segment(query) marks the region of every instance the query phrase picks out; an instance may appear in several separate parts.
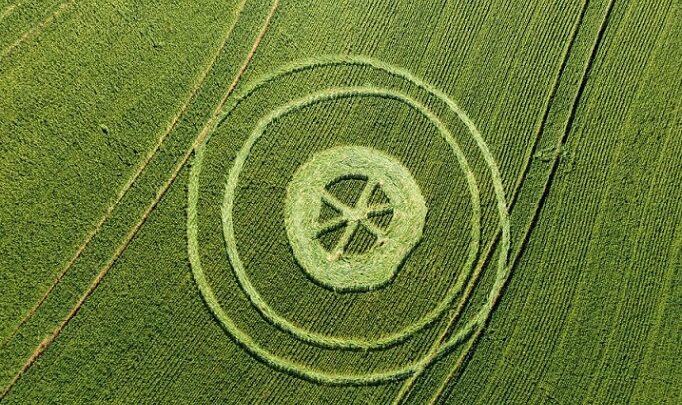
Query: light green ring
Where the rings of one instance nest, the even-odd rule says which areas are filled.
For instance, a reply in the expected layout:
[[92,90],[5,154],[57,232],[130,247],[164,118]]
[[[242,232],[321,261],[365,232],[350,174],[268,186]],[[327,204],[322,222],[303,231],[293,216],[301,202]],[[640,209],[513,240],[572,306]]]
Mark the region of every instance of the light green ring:
[[[260,120],[238,153],[228,175],[222,212],[224,235],[231,264],[242,287],[252,303],[264,317],[276,326],[303,341],[323,347],[347,349],[379,349],[394,345],[405,340],[437,319],[450,305],[464,285],[479,251],[480,239],[480,206],[479,189],[472,171],[464,155],[448,129],[430,110],[410,97],[395,91],[360,87],[352,87],[320,91],[290,102],[278,108]],[[235,191],[240,173],[253,146],[272,122],[294,111],[320,102],[358,96],[381,97],[401,101],[414,109],[433,122],[451,148],[465,174],[472,201],[471,232],[471,240],[468,256],[456,283],[449,289],[445,298],[432,310],[420,319],[399,331],[371,341],[347,338],[330,337],[314,333],[296,326],[274,311],[260,295],[250,281],[237,249],[232,215]]]
[[374,68],[408,81],[443,101],[460,119],[467,126],[491,172],[502,234],[500,245],[501,249],[498,259],[498,268],[493,286],[488,296],[488,300],[477,314],[461,328],[432,355],[404,367],[388,371],[362,374],[337,374],[312,369],[307,366],[278,357],[259,346],[251,337],[239,330],[220,306],[202,270],[198,249],[198,224],[197,219],[198,181],[205,148],[210,136],[197,148],[194,163],[191,170],[188,197],[188,251],[194,277],[200,291],[210,309],[225,329],[246,350],[272,367],[293,375],[320,383],[340,385],[348,384],[359,385],[375,384],[404,378],[426,367],[438,358],[453,349],[477,327],[482,327],[483,323],[489,316],[509,276],[509,270],[507,263],[510,245],[510,226],[505,195],[500,173],[495,161],[480,133],[464,111],[455,104],[446,94],[404,70],[367,57],[331,56],[317,58],[313,60],[295,62],[277,70],[252,84],[231,101],[211,130],[214,131],[237,105],[252,93],[280,76],[324,66],[362,66]]
[[[303,272],[318,285],[336,292],[367,292],[384,287],[394,280],[399,270],[421,239],[428,209],[419,186],[408,169],[394,157],[380,150],[357,145],[336,146],[317,152],[297,168],[287,186],[284,211],[284,222],[288,239],[294,255]],[[368,251],[361,254],[344,254],[344,243],[351,241],[358,227],[341,219],[350,220],[353,215],[352,209],[361,208],[355,213],[369,222],[367,214],[371,208],[370,199],[375,187],[380,187],[388,202],[382,209],[389,209],[392,214],[387,225],[369,230],[377,238]],[[362,193],[348,205],[335,205],[338,215],[323,225],[320,220],[324,190],[334,182],[351,176],[365,176],[367,182],[363,186]],[[320,228],[328,230],[330,223],[344,230],[332,247],[326,249],[320,242]],[[339,200],[342,204],[351,202]],[[362,218],[357,223],[362,225]]]

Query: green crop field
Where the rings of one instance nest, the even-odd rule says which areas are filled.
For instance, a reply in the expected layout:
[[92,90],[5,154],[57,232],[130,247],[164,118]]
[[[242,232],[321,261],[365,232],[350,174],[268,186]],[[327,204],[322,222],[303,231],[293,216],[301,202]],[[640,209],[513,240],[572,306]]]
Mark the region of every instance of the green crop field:
[[219,0],[177,1],[121,0],[0,0],[0,403],[451,404],[682,404],[682,4],[677,0]]

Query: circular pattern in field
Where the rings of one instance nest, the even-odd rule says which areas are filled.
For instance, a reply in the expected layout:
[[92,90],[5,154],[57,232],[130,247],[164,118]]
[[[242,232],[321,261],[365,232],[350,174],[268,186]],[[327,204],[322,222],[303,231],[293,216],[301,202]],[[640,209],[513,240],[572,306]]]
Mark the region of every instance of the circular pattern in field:
[[[404,70],[367,58],[338,57],[293,64],[254,82],[231,101],[214,132],[196,151],[189,184],[188,235],[192,271],[204,300],[225,330],[250,353],[275,368],[314,381],[331,384],[369,384],[403,378],[426,367],[438,357],[453,350],[487,319],[509,274],[506,265],[510,234],[506,203],[499,170],[483,138],[467,115],[446,95]],[[315,108],[347,111],[345,103],[371,99],[381,102],[397,102],[407,108],[403,114],[414,114],[436,137],[398,141],[402,148],[384,142],[389,136],[378,136],[365,146],[362,135],[325,135],[304,142],[290,134],[282,137],[292,149],[289,160],[275,157],[290,151],[263,146],[266,163],[256,163],[251,155],[270,139],[307,114],[309,127],[319,126],[320,132],[334,134],[328,113],[315,114]],[[428,350],[438,326],[444,327],[443,315],[460,297],[478,257],[482,231],[481,187],[476,177],[481,174],[468,161],[467,154],[442,114],[452,114],[486,166],[502,237],[494,282],[480,309],[435,350]],[[295,74],[304,74],[331,67],[352,70],[365,69],[383,74],[384,81],[400,80],[402,87],[384,83],[327,85],[316,91],[301,86],[298,95],[286,97],[289,87],[283,87],[283,97],[256,97],[261,92]],[[465,206],[469,212],[465,246],[445,248],[436,236],[450,233],[446,214],[454,205],[447,184],[434,183],[431,172],[448,172],[447,179],[458,178],[469,196]],[[385,297],[397,273],[401,279],[398,296],[408,303],[395,305],[396,313],[382,313],[386,320],[362,324],[352,321],[355,307],[367,315],[368,305],[387,305],[376,298]],[[441,143],[454,159],[460,175],[455,175],[450,166],[428,166],[429,159],[414,155],[412,145],[423,143],[422,151]],[[398,356],[406,358],[403,364],[377,368],[363,354],[380,356],[385,350],[392,359],[402,346],[408,347]],[[334,326],[347,319],[350,326],[382,327],[395,324],[399,327],[360,335],[344,333]],[[418,291],[436,291],[442,296],[428,299],[425,306],[409,305],[416,298],[408,298],[411,287]],[[322,312],[300,308],[282,309],[282,298],[314,303]],[[288,289],[278,295],[272,287],[281,269]],[[314,314],[324,313],[326,307],[344,315],[316,320]],[[273,196],[260,203],[250,199],[259,191]],[[361,183],[359,195],[349,199],[354,183]],[[436,115],[432,102],[440,102],[446,107]],[[309,323],[291,318],[312,313]],[[245,297],[251,308],[232,309],[231,305],[243,305]],[[321,354],[296,354],[317,347]],[[356,238],[358,229],[365,229],[370,236]],[[263,177],[271,172],[283,178],[268,180]],[[407,91],[431,98],[426,103]],[[274,344],[279,338],[299,343]],[[292,270],[307,274],[302,282]],[[306,294],[290,297],[297,287]],[[427,283],[439,281],[444,285],[438,289]],[[222,227],[222,248],[216,237]],[[274,330],[266,332],[261,318]],[[427,278],[419,278],[424,270],[431,270]],[[245,178],[241,173],[264,173]],[[431,255],[438,247],[444,256]],[[350,359],[340,363],[335,360],[345,356]],[[231,274],[220,271],[227,264]],[[219,210],[215,210],[216,202],[223,200]],[[222,286],[233,280],[232,288]],[[326,204],[330,215],[322,213]],[[399,270],[405,264],[411,271]],[[290,246],[288,254],[281,246]],[[243,295],[234,292],[237,285]]]
[[[408,96],[386,89],[375,89],[358,87],[326,90],[289,102],[278,108],[258,122],[255,129],[239,151],[232,167],[229,171],[222,211],[222,219],[225,239],[229,258],[240,284],[252,303],[262,316],[275,325],[304,341],[324,347],[355,349],[372,349],[390,346],[399,343],[433,322],[447,309],[461,289],[464,281],[468,276],[479,249],[480,237],[480,205],[477,183],[464,154],[452,135],[442,122],[424,106]],[[466,179],[473,209],[470,220],[471,230],[471,241],[468,248],[467,260],[463,265],[458,281],[449,288],[445,297],[434,309],[405,327],[393,333],[372,340],[323,335],[301,328],[281,315],[264,299],[250,280],[238,249],[234,227],[233,210],[236,195],[235,190],[241,171],[254,146],[273,122],[291,112],[330,99],[342,99],[351,97],[384,97],[402,101],[432,122],[451,149]],[[411,199],[417,199],[417,195],[411,195]],[[415,201],[412,205],[418,206],[419,202]]]
[[[289,239],[294,255],[305,272],[322,285],[337,291],[364,291],[377,288],[389,282],[412,249],[421,238],[427,210],[421,191],[408,170],[394,158],[374,149],[357,146],[344,146],[327,149],[316,154],[299,168],[288,185],[285,212],[285,223]],[[361,181],[362,191],[354,198],[346,200],[334,193],[334,186],[352,180]]]

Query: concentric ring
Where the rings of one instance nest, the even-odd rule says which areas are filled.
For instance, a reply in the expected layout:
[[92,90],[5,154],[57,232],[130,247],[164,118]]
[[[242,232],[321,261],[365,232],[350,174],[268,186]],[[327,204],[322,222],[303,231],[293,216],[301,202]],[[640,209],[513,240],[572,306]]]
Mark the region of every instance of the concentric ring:
[[[284,207],[284,222],[290,247],[301,269],[315,283],[334,292],[353,292],[362,293],[382,288],[392,282],[408,256],[421,239],[428,209],[419,187],[408,169],[395,158],[377,149],[354,145],[332,147],[316,153],[296,170],[288,184]],[[349,200],[339,199],[328,187],[349,180],[364,182],[361,192]],[[349,247],[363,228],[374,238],[365,251],[351,253]],[[321,240],[321,236],[328,235],[338,230],[337,237],[327,247]],[[334,214],[321,223],[322,210],[326,205]],[[388,223],[381,224],[372,219],[383,217]],[[373,196],[381,199],[381,203],[372,200]]]
[[[384,348],[401,342],[431,323],[450,305],[461,289],[471,270],[479,250],[480,238],[480,200],[476,180],[464,154],[451,133],[439,119],[427,108],[412,98],[396,91],[359,87],[321,91],[288,103],[269,114],[260,120],[236,157],[228,175],[222,212],[224,233],[229,257],[240,284],[252,303],[264,317],[283,330],[303,341],[324,347],[362,350]],[[471,221],[471,240],[467,257],[457,281],[448,291],[445,298],[429,313],[404,329],[381,338],[371,341],[320,335],[298,327],[274,311],[260,295],[250,281],[237,249],[232,212],[234,204],[235,190],[239,179],[239,175],[254,144],[263,135],[270,124],[285,115],[297,110],[326,100],[347,98],[348,97],[382,97],[398,100],[408,105],[433,122],[454,153],[461,168],[465,174],[473,206]]]
[[[371,67],[408,81],[444,102],[466,126],[476,143],[490,171],[493,183],[502,234],[498,264],[494,285],[487,301],[479,312],[432,356],[423,358],[406,366],[386,371],[361,374],[339,374],[313,369],[306,365],[293,362],[274,354],[258,345],[249,335],[240,330],[220,306],[203,272],[198,251],[197,220],[198,183],[205,149],[211,136],[197,149],[190,179],[189,192],[188,225],[189,252],[194,276],[201,292],[209,307],[222,325],[245,349],[272,366],[307,379],[330,384],[369,384],[401,378],[421,369],[453,348],[489,315],[509,274],[506,264],[510,242],[509,221],[505,196],[499,170],[485,142],[471,120],[448,96],[404,70],[364,57],[333,57],[289,65],[254,83],[232,102],[216,125],[218,126],[240,102],[264,85],[281,76],[317,67],[339,65]],[[249,150],[271,122],[293,108],[301,108],[318,99],[327,99],[362,94],[386,97],[404,101],[409,97],[390,90],[365,88],[331,90],[287,104],[262,119],[240,151],[230,171],[223,210],[223,225],[231,260],[236,273],[240,271],[235,243],[230,247],[230,237],[234,243],[234,231],[231,221],[231,211],[234,201],[234,193],[239,171],[243,165]],[[295,331],[294,335],[304,341],[334,348],[384,348],[387,343],[357,341],[349,344],[335,338],[328,341],[313,339]],[[261,303],[251,297],[252,302],[258,308]],[[470,170],[466,179],[470,185],[469,175],[476,181]],[[445,310],[452,303],[444,300]],[[446,131],[445,125],[438,121]],[[388,345],[396,342],[392,339]]]

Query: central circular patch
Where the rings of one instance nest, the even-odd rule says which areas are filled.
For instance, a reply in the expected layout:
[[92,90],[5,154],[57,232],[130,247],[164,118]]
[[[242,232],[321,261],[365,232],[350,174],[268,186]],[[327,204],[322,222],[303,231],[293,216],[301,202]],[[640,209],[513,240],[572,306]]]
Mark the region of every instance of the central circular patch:
[[323,286],[336,291],[368,291],[384,286],[392,280],[407,256],[422,237],[427,208],[420,189],[407,168],[394,158],[375,149],[358,146],[343,146],[328,149],[318,153],[298,168],[288,185],[285,206],[285,224],[288,238],[297,262],[310,277]]

